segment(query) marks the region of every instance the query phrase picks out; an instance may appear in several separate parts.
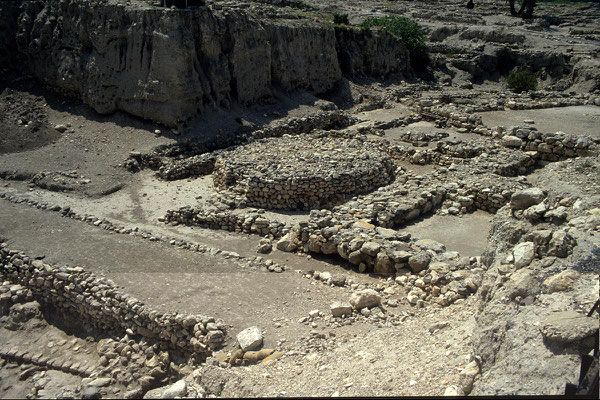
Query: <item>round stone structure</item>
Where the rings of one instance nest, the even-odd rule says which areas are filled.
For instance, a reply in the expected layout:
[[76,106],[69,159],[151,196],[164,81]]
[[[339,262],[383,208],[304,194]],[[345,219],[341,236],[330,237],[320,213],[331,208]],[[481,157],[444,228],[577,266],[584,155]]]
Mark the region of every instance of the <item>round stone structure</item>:
[[271,209],[283,209],[290,210],[323,208],[339,202],[343,199],[343,195],[365,193],[390,183],[394,179],[395,169],[393,161],[388,155],[372,148],[359,140],[308,136],[294,136],[286,135],[280,138],[263,139],[222,153],[214,165],[213,178],[215,188],[228,190],[243,198],[245,205]]

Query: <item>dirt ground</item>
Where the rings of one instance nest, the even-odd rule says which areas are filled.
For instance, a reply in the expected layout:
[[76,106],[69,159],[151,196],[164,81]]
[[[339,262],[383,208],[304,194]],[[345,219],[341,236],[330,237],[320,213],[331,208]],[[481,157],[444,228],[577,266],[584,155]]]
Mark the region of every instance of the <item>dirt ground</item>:
[[[348,288],[331,287],[303,277],[298,271],[317,270],[335,273],[341,271],[357,283],[376,285],[382,278],[365,276],[336,260],[313,258],[275,251],[263,257],[288,266],[288,270],[280,274],[256,270],[243,261],[192,252],[162,243],[145,241],[126,235],[120,235],[26,205],[0,201],[0,236],[6,238],[10,246],[57,265],[80,266],[108,277],[128,292],[159,310],[209,314],[225,320],[232,336],[248,326],[257,325],[263,329],[265,345],[288,352],[279,365],[246,367],[232,374],[245,374],[238,388],[223,388],[223,395],[318,396],[441,395],[441,386],[450,384],[469,357],[469,338],[473,323],[470,309],[465,302],[443,310],[429,309],[407,312],[406,306],[388,309],[389,315],[408,316],[403,324],[395,328],[379,327],[370,320],[363,320],[335,329],[335,336],[325,340],[326,349],[306,357],[301,354],[312,331],[330,329],[326,320],[309,324],[298,322],[312,310],[326,311],[331,302],[347,300],[351,292]],[[49,103],[43,107],[49,125],[70,124],[72,128],[48,143],[26,151],[10,152],[0,155],[0,164],[4,171],[17,170],[19,175],[31,176],[42,171],[75,171],[91,183],[72,185],[72,189],[61,192],[45,190],[20,181],[3,181],[2,191],[53,204],[68,205],[81,214],[90,214],[125,225],[193,241],[249,257],[256,255],[257,236],[181,226],[174,227],[157,223],[166,210],[201,202],[211,191],[211,177],[168,182],[159,181],[149,170],[133,175],[118,166],[132,151],[146,150],[160,144],[177,142],[178,136],[154,134],[152,125],[123,115],[100,117],[77,103],[58,108]],[[434,215],[407,225],[404,229],[417,237],[434,239],[465,256],[479,256],[486,245],[491,216],[483,211],[459,217]],[[559,110],[571,131],[587,133],[598,107],[574,107]],[[484,113],[484,120],[490,123],[505,121],[508,115],[517,123],[526,118],[543,121],[550,114],[547,109],[514,112]],[[7,377],[3,397],[26,394],[27,385],[14,383]],[[389,120],[403,114],[395,109],[369,112],[379,120]],[[429,123],[419,123],[398,130],[429,132],[440,131]],[[52,93],[42,96],[23,90],[12,94],[27,99],[53,98]],[[449,327],[431,335],[428,328],[441,320],[449,320]],[[305,212],[293,217],[272,212],[285,222],[305,218]],[[409,165],[413,173],[429,173],[432,167]],[[230,338],[224,351],[233,350],[237,344]],[[405,294],[401,290],[387,297],[401,299]],[[394,141],[393,129],[384,137]],[[302,382],[312,382],[308,392]],[[276,375],[277,385],[270,383]],[[410,369],[398,368],[410,364]]]
[[485,124],[492,127],[497,125],[510,126],[523,125],[527,121],[535,121],[532,125],[542,132],[555,132],[559,131],[568,132],[576,134],[589,135],[597,137],[600,135],[598,128],[600,121],[600,108],[595,106],[575,106],[571,107],[553,108],[533,110],[521,110],[501,111],[485,112],[481,113]]
[[[167,211],[189,205],[210,205],[214,188],[211,175],[168,182],[158,178],[152,170],[130,173],[122,165],[132,152],[149,153],[158,146],[229,135],[239,126],[237,118],[262,126],[285,117],[309,116],[319,111],[315,96],[302,92],[278,96],[276,103],[207,111],[182,133],[120,112],[101,116],[79,101],[56,94],[28,78],[0,80],[0,192],[59,206],[121,225],[235,253],[240,257],[224,256],[218,252],[195,252],[167,243],[114,232],[23,203],[17,204],[0,199],[0,237],[11,247],[55,265],[80,266],[111,279],[125,291],[160,311],[211,315],[226,322],[229,334],[222,354],[236,350],[235,334],[252,325],[262,327],[265,347],[281,350],[286,354],[275,363],[218,369],[214,364],[201,366],[206,379],[218,381],[221,396],[439,396],[447,386],[457,384],[458,374],[473,359],[471,343],[476,320],[474,295],[443,308],[433,304],[420,308],[405,303],[406,290],[386,277],[358,273],[357,268],[339,258],[310,256],[276,250],[259,256],[286,266],[284,273],[267,272],[248,261],[257,255],[260,236],[196,227],[167,225],[159,221]],[[467,257],[479,257],[486,248],[493,215],[483,211],[454,216],[431,213],[400,228],[419,239],[432,239]],[[562,132],[600,137],[600,107],[588,105],[557,108],[482,112],[483,124],[489,127],[531,124],[542,132]],[[77,358],[91,365],[99,361],[93,342],[51,324],[16,333],[0,327],[1,347],[17,347]],[[0,398],[26,397],[39,379],[46,380],[36,397],[61,397],[79,391],[82,378],[52,370],[30,370],[10,361],[0,361]],[[357,288],[376,288],[390,306],[372,315],[360,315],[338,327],[327,317],[331,302],[347,301]],[[478,136],[453,127],[437,128],[434,122],[424,121],[385,130],[383,136],[368,135],[370,139],[387,140],[392,144],[408,144],[401,138],[408,132],[427,134],[445,133],[451,139],[468,141]],[[393,107],[364,111],[347,108],[363,124],[392,121],[410,115],[412,102],[398,100]],[[310,270],[341,273],[351,280],[350,286],[338,287],[304,276]],[[552,165],[521,178],[539,186],[554,186],[557,173]],[[287,223],[307,220],[308,212],[265,211],[268,218]],[[532,32],[539,44],[550,43],[569,32],[562,26],[547,34]],[[414,175],[434,172],[434,166],[398,162]],[[504,88],[502,82],[493,81],[477,86],[491,97]],[[598,187],[578,188],[578,182],[564,181],[565,192],[587,194]],[[354,9],[352,19],[377,13],[382,4],[372,10]],[[387,92],[378,85],[363,85],[361,91],[382,95]],[[336,10],[353,9],[350,2],[333,2]],[[31,183],[38,174],[45,174],[44,185]],[[317,317],[307,317],[312,310],[323,312]],[[465,77],[456,76],[456,83]]]

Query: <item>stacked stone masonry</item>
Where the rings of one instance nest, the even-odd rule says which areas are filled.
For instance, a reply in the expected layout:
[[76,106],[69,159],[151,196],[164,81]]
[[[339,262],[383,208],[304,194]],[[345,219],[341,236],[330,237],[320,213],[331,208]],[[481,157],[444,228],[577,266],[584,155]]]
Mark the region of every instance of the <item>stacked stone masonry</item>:
[[501,138],[503,145],[513,148],[528,152],[535,160],[552,161],[558,161],[573,157],[590,155],[597,147],[591,137],[571,135],[563,132],[547,133],[540,133],[535,127],[519,126],[514,126],[506,128],[500,126],[497,129],[497,136]]
[[244,145],[260,139],[281,137],[285,134],[299,135],[318,130],[342,129],[357,122],[357,119],[339,110],[319,111],[318,114],[302,117],[285,118],[259,130],[254,124],[246,124],[242,121],[235,135],[231,135],[210,140],[192,141],[160,146],[150,153],[146,154],[134,152],[122,165],[133,172],[147,167],[158,171],[158,177],[167,180],[172,180],[204,175],[211,173],[214,167],[214,157],[231,146]]
[[215,187],[239,192],[243,195],[246,205],[264,208],[285,209],[291,210],[320,208],[336,201],[341,195],[368,192],[391,181],[395,173],[393,162],[387,155],[370,149],[358,141],[336,140],[325,138],[293,136],[261,140],[223,153],[215,165],[213,176]]
[[3,242],[0,246],[0,271],[3,277],[16,284],[20,284],[30,290],[34,298],[39,300],[42,304],[50,304],[68,314],[75,315],[99,329],[110,331],[124,332],[129,330],[146,338],[166,343],[169,347],[189,353],[194,353],[204,358],[208,357],[213,349],[220,347],[226,337],[223,323],[219,328],[212,317],[159,312],[151,309],[140,301],[122,292],[109,280],[86,271],[80,267],[59,267],[46,264],[39,260],[32,259],[19,252],[9,249]]
[[[413,192],[401,186],[398,181],[358,200],[353,200],[331,210],[311,211],[308,222],[291,225],[269,220],[259,213],[234,213],[226,211],[213,212],[191,207],[183,207],[178,210],[169,210],[164,217],[165,222],[198,226],[270,236],[281,241],[280,249],[286,251],[303,251],[307,253],[335,254],[358,266],[361,272],[371,271],[384,274],[394,273],[409,266],[414,272],[419,272],[418,267],[410,266],[408,259],[423,250],[408,243],[410,236],[392,228],[403,224],[440,207],[445,200],[456,202],[467,211],[482,209],[494,212],[507,204],[514,192],[525,186],[497,177],[497,185],[485,186],[480,183],[465,183],[460,196],[458,184],[450,184],[443,186],[421,187],[419,192]],[[376,200],[388,196],[405,199],[400,201],[379,203],[377,208],[365,208],[360,204],[377,204]],[[377,250],[361,250],[361,245],[366,242],[372,244]],[[358,218],[358,209],[363,210]]]

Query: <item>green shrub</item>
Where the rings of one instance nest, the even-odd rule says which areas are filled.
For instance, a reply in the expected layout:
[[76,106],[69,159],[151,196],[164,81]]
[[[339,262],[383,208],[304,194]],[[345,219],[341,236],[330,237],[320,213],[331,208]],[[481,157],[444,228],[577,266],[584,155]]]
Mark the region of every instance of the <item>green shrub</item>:
[[413,67],[421,67],[428,62],[428,49],[425,42],[425,38],[420,26],[414,21],[408,18],[400,16],[388,16],[386,17],[371,17],[364,20],[359,26],[363,29],[369,29],[373,27],[381,27],[390,33],[401,38],[409,50]]
[[342,25],[349,25],[349,23],[348,14],[342,14],[334,13],[333,16],[333,20],[335,24]]
[[514,92],[519,93],[526,91],[537,90],[537,76],[533,72],[526,70],[520,71],[516,71],[512,70],[509,74],[507,78],[507,84]]

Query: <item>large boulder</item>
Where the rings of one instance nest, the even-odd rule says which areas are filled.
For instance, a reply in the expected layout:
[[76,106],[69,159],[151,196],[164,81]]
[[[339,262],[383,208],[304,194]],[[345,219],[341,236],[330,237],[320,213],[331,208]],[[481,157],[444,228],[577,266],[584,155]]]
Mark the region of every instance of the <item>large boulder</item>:
[[571,269],[567,269],[555,275],[551,276],[544,281],[543,285],[547,292],[550,293],[565,291],[571,290],[579,277],[579,273],[576,271]]
[[530,265],[535,257],[535,244],[532,242],[523,242],[515,246],[513,250],[514,262],[516,268],[519,269]]
[[377,255],[374,268],[374,273],[379,274],[385,275],[392,274],[396,272],[395,265],[394,261],[391,259],[385,251],[380,251]]
[[278,250],[286,252],[291,252],[295,251],[298,247],[298,239],[297,235],[293,230],[285,235],[277,242],[276,247]]
[[543,336],[548,340],[564,343],[576,342],[591,336],[599,330],[598,320],[575,311],[552,312],[544,321],[540,329]]
[[31,319],[42,319],[42,314],[40,305],[36,300],[31,302],[23,303],[24,304],[19,303],[12,305],[9,310],[9,314],[13,322],[19,323],[20,322],[25,322]]
[[417,273],[425,269],[429,264],[431,260],[431,255],[425,251],[421,251],[409,257],[408,262],[409,266],[414,273]]
[[263,340],[262,332],[260,328],[256,326],[252,326],[240,332],[236,337],[239,345],[242,351],[256,350],[262,346]]
[[187,385],[184,379],[181,379],[168,387],[164,390],[161,397],[164,398],[181,398],[186,397],[187,393]]
[[536,205],[542,202],[545,197],[544,193],[541,189],[537,188],[530,188],[517,191],[512,195],[510,201],[510,205],[511,209],[525,209],[531,206]]
[[523,142],[520,138],[515,136],[507,135],[502,138],[502,144],[507,147],[519,148],[522,146]]

